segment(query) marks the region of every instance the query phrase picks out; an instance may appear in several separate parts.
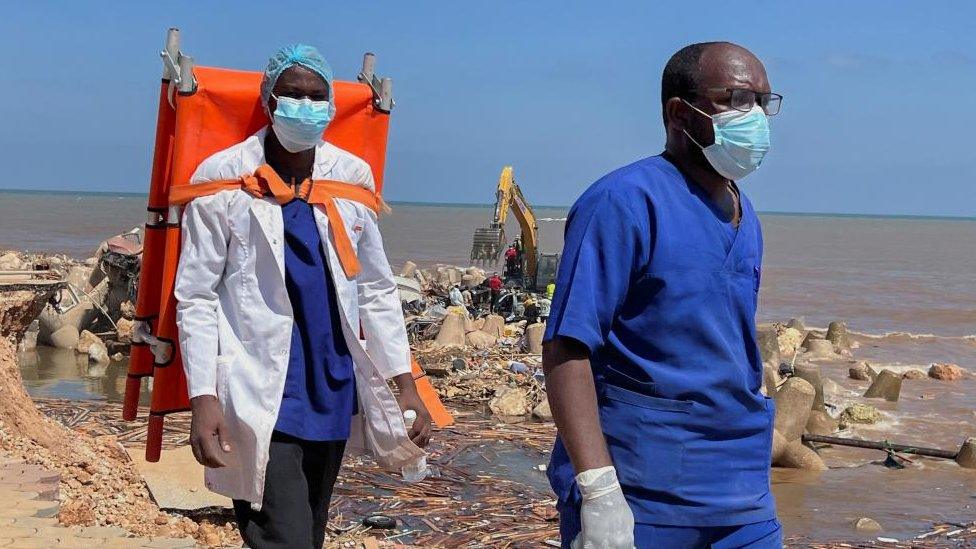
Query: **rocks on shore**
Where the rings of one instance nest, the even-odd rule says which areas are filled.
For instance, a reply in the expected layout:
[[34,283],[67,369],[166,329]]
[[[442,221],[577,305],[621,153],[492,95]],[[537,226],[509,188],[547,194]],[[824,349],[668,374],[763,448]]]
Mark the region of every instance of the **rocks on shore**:
[[877,533],[883,530],[882,526],[874,519],[867,517],[863,517],[856,520],[852,523],[853,528],[859,532],[866,533]]
[[495,415],[506,416],[521,416],[527,414],[530,409],[530,405],[527,393],[524,389],[515,387],[502,386],[495,389],[495,396],[489,403],[489,408]]
[[932,365],[928,372],[928,376],[932,378],[944,381],[954,381],[962,379],[966,373],[964,369],[955,364],[947,363],[938,363]]
[[108,363],[110,360],[107,348],[103,341],[96,335],[84,329],[80,335],[79,339],[75,348],[78,353],[83,354],[88,354],[91,361],[99,364]]
[[873,380],[876,374],[874,372],[867,362],[863,361],[859,361],[853,366],[849,368],[849,378],[862,381],[869,381]]
[[777,330],[777,341],[779,348],[780,355],[783,357],[791,357],[801,350],[801,345],[806,334],[795,328],[789,327],[782,327]]
[[840,417],[840,425],[842,428],[852,424],[874,424],[880,422],[883,418],[880,412],[874,407],[869,405],[854,403],[845,408]]
[[906,380],[918,380],[925,379],[928,377],[927,373],[921,370],[915,369],[911,369],[906,371],[902,374],[902,378]]

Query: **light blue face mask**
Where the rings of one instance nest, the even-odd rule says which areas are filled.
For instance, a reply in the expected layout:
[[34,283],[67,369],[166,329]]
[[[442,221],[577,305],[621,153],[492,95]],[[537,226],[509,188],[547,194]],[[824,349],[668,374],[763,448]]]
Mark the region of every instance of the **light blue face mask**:
[[685,130],[685,134],[697,145],[701,147],[706,158],[715,170],[722,176],[734,181],[740,180],[757,169],[761,164],[770,147],[770,131],[766,114],[760,106],[756,105],[748,112],[732,110],[710,115],[686,101],[689,106],[712,120],[714,135],[714,144],[704,147]]
[[313,148],[318,144],[326,128],[332,119],[335,111],[334,106],[328,101],[313,101],[307,97],[300,100],[288,97],[271,96],[277,101],[276,109],[273,114],[272,128],[280,143],[287,151],[295,153]]

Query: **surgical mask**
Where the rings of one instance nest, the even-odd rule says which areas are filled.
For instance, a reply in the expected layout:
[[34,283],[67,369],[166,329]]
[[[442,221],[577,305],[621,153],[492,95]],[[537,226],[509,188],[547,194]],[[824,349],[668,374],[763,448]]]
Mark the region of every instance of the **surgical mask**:
[[710,115],[686,101],[692,108],[711,119],[714,133],[714,143],[705,148],[684,129],[685,134],[702,149],[706,158],[714,169],[722,176],[735,181],[740,180],[754,171],[760,166],[770,147],[770,132],[766,114],[758,104],[746,112],[732,110]]
[[309,98],[297,99],[286,97],[271,96],[276,99],[277,105],[273,115],[272,128],[280,143],[287,151],[295,153],[315,147],[318,143],[334,114],[334,108],[329,101],[313,101]]

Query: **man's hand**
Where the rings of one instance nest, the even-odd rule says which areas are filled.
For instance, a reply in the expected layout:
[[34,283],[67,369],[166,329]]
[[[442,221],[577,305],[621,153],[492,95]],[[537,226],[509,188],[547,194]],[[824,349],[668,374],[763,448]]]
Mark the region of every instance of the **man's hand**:
[[414,410],[418,415],[408,433],[409,438],[419,447],[426,447],[431,437],[432,419],[418,392],[411,372],[393,378],[399,389],[398,402],[402,411]]
[[634,519],[633,514],[624,496],[613,467],[605,467],[585,471],[576,476],[576,480],[583,499],[580,512],[581,531],[571,543],[572,549],[632,549],[634,545]]
[[226,466],[226,457],[232,450],[223,414],[219,403],[215,396],[207,395],[201,395],[191,399],[192,418],[191,423],[190,443],[194,457],[202,465],[212,468],[218,468]]

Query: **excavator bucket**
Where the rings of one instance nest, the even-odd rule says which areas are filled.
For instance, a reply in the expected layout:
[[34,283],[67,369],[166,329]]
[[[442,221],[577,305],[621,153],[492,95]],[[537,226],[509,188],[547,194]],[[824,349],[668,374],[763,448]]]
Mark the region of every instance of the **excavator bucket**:
[[484,265],[497,263],[504,244],[504,228],[501,224],[493,223],[490,226],[477,228],[474,233],[472,249],[470,259],[474,262]]

